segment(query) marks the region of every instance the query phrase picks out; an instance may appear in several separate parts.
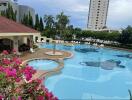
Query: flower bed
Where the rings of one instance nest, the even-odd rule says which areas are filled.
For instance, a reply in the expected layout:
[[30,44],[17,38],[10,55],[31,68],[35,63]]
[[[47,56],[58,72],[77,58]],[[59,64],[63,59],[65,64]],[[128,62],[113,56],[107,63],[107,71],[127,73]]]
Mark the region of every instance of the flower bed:
[[48,90],[42,83],[44,80],[45,79],[39,79],[31,80],[33,75],[36,73],[36,70],[31,67],[32,66],[26,65],[22,65],[22,61],[16,54],[16,50],[13,50],[13,55],[11,56],[9,56],[9,54],[5,49],[2,54],[2,59],[0,61],[0,100],[58,100],[57,97],[56,97],[50,92]]

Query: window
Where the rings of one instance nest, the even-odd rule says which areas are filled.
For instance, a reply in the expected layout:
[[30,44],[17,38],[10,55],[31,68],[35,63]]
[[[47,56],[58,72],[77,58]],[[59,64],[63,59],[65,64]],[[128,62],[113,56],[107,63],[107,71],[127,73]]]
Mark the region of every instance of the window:
[[4,6],[7,6],[7,3],[3,3]]

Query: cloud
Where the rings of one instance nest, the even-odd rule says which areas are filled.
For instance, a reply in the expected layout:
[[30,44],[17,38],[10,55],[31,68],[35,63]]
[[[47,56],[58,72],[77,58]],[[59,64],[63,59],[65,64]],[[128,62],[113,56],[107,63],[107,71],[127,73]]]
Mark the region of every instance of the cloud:
[[132,6],[132,1],[130,0],[110,0],[109,10],[108,17],[108,25],[112,27],[125,27],[130,24],[132,25],[132,13],[131,12],[132,8],[131,4]]
[[[19,0],[19,3],[31,6],[31,7],[35,8],[36,12],[40,14],[39,15],[43,16],[45,14],[50,14],[54,15],[54,16],[62,11],[64,11],[66,15],[70,16],[71,22],[71,24],[75,25],[77,27],[86,28],[88,16],[89,4],[90,0],[51,0],[53,1],[49,0]],[[109,9],[107,21],[107,25],[108,27],[117,28],[125,27],[130,24],[131,26],[132,24],[132,12],[131,14],[132,6],[132,1],[130,0],[110,0],[109,7]]]

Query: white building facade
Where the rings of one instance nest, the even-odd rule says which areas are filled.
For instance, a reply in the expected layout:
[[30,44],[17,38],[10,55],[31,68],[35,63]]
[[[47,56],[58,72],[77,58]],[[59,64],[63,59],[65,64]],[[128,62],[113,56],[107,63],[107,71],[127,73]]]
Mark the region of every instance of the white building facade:
[[96,31],[101,30],[105,28],[106,28],[106,24],[108,11],[109,4],[109,0],[90,0],[90,4],[89,7],[90,5],[89,10],[88,23],[87,27],[89,31],[90,30]]

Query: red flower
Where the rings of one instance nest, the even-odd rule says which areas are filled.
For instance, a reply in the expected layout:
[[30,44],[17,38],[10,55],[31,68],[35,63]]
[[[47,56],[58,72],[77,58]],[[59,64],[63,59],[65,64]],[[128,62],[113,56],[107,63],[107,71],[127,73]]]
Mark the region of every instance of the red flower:
[[3,96],[1,94],[0,96],[0,100],[3,100]]
[[3,50],[2,54],[7,55],[9,54],[7,50]]
[[22,62],[20,58],[17,58],[15,57],[11,60],[17,65],[18,65],[22,64]]
[[2,71],[4,70],[3,66],[0,66],[0,71],[4,72]]
[[22,80],[20,78],[16,78],[16,82],[20,82]]
[[37,100],[44,100],[44,96],[38,96]]
[[3,61],[2,62],[7,65],[11,64],[11,61],[9,59],[5,58],[1,60]]
[[14,54],[15,53],[16,53],[17,50],[15,48],[12,50]]

